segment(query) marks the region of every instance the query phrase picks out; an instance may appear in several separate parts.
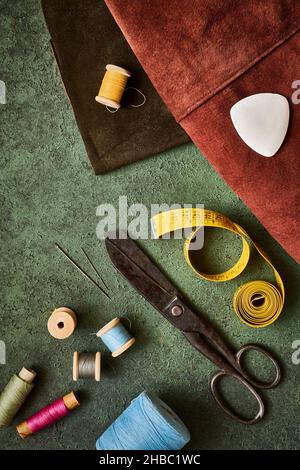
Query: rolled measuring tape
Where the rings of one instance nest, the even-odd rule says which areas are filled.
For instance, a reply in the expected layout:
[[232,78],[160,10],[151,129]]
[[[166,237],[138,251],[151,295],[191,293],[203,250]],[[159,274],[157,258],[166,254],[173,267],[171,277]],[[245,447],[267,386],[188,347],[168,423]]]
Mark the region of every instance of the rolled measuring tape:
[[[267,326],[273,323],[279,316],[283,309],[285,294],[283,282],[278,272],[273,265],[269,257],[259,245],[251,239],[251,238],[243,228],[222,214],[214,211],[198,208],[183,208],[159,213],[152,217],[152,226],[155,236],[159,238],[167,234],[180,230],[189,228],[193,229],[184,244],[184,255],[188,264],[198,276],[206,280],[217,282],[223,282],[231,280],[241,274],[248,264],[250,256],[250,248],[251,242],[262,257],[272,269],[276,280],[276,286],[269,282],[262,280],[254,280],[241,285],[234,294],[233,301],[233,307],[239,319],[247,325],[255,328],[259,328]],[[225,229],[239,236],[242,242],[242,252],[240,257],[236,264],[228,270],[222,273],[216,274],[207,274],[200,271],[193,265],[190,255],[190,247],[197,234],[203,227],[209,227]]]

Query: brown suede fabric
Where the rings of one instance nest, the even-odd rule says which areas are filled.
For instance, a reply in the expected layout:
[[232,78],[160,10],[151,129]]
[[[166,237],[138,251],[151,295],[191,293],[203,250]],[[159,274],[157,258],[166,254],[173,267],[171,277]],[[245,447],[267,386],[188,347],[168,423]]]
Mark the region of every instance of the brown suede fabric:
[[[292,82],[300,77],[300,2],[289,0],[222,0],[171,0],[154,0],[141,2],[137,0],[105,0],[141,63],[172,112],[217,171],[250,208],[279,243],[299,262],[300,254],[299,224],[297,211],[300,206],[300,160],[299,156],[300,140],[300,105],[292,102]],[[243,143],[233,127],[229,114],[231,106],[244,97],[261,92],[281,93],[290,101],[291,119],[287,138],[278,153],[269,159],[255,153]]]
[[[44,14],[51,37],[51,42],[65,88],[69,98],[90,159],[96,174],[102,173],[145,158],[181,144],[186,143],[189,139],[186,133],[177,123],[160,98],[120,31],[104,2],[100,0],[42,0]],[[128,85],[140,89],[147,97],[146,105],[139,108],[125,107],[114,114],[110,114],[105,107],[95,101],[107,63],[112,63],[130,70],[133,76]],[[136,103],[143,98],[132,91],[126,98]]]

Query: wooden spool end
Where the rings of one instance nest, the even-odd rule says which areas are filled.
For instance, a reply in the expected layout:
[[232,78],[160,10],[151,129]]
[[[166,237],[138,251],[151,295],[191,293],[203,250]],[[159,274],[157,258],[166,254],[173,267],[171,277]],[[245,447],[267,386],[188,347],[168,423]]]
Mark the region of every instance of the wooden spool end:
[[100,337],[109,331],[113,328],[120,323],[120,319],[119,318],[115,318],[108,323],[95,334],[97,335],[95,336]]
[[120,103],[117,102],[108,98],[101,96],[97,95],[95,98],[95,100],[99,103],[117,110],[120,109],[121,106]]
[[28,426],[26,421],[23,422],[15,428],[16,429],[19,435],[22,439],[26,439],[28,437],[32,434],[32,432]]
[[133,336],[128,342],[123,345],[118,349],[112,353],[112,357],[114,357],[114,358],[120,355],[130,348],[135,342],[135,338]]
[[80,406],[80,404],[77,398],[74,393],[75,392],[70,392],[70,393],[63,397],[63,398],[65,405],[70,411]]
[[123,75],[129,78],[131,77],[131,73],[127,70],[122,67],[117,66],[112,64],[107,64],[106,66],[106,70],[112,70],[118,72]]
[[20,371],[18,375],[20,379],[21,379],[29,384],[31,384],[34,380],[37,374],[36,373],[34,370],[23,367],[21,371]]
[[98,383],[100,381],[101,375],[101,353],[99,352],[97,352],[95,358],[95,379]]
[[78,381],[79,377],[79,356],[78,352],[74,352],[73,357],[73,379],[74,381]]

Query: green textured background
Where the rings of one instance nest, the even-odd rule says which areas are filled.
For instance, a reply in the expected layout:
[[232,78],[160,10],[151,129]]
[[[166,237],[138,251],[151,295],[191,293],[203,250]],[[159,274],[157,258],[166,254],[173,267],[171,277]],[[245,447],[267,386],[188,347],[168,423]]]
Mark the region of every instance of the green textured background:
[[[71,110],[63,91],[48,43],[48,37],[39,0],[15,0],[11,2],[0,0],[0,78],[7,84],[7,105],[0,105],[1,178],[1,308],[0,337],[7,345],[7,365],[0,365],[0,382],[1,388],[24,364],[37,370],[36,388],[10,427],[0,430],[0,449],[94,449],[96,439],[138,393],[146,389],[157,393],[175,409],[190,429],[192,437],[189,447],[193,449],[278,449],[299,448],[300,367],[292,364],[292,341],[300,338],[299,267],[272,239],[240,200],[224,183],[192,144],[171,151],[143,162],[103,176],[94,176]],[[285,373],[280,387],[262,394],[267,402],[267,415],[262,422],[253,427],[242,426],[230,419],[217,407],[208,391],[208,380],[216,368],[202,356],[119,276],[108,261],[103,244],[96,236],[96,206],[105,202],[117,205],[119,195],[127,195],[129,203],[140,202],[148,206],[152,203],[203,203],[208,208],[221,211],[242,225],[268,252],[284,278],[287,292],[286,306],[280,319],[273,325],[263,330],[251,329],[238,321],[231,307],[232,295],[239,284],[256,276],[272,280],[272,275],[255,254],[250,266],[239,279],[219,285],[197,279],[183,261],[181,241],[145,241],[141,242],[198,309],[213,321],[236,348],[249,341],[268,345],[280,358]],[[24,442],[17,436],[14,426],[40,408],[72,389],[78,390],[82,405],[67,419]],[[137,345],[119,359],[113,359],[92,333],[116,315],[130,318]],[[113,301],[107,301],[64,260],[53,246],[57,240],[82,264],[86,265],[79,247],[86,248],[110,285]],[[99,349],[104,352],[103,377],[100,383],[84,382],[73,383],[71,377],[72,351],[95,351]],[[61,343],[49,336],[46,326],[48,317],[53,308],[67,304],[78,312],[79,326],[71,339]],[[211,269],[223,267],[238,256],[240,244],[224,232],[210,236],[206,246],[206,262],[214,253],[215,259]],[[245,411],[249,404],[244,391],[228,383],[225,388],[239,408]],[[256,371],[260,372],[264,363],[261,358],[255,357]]]

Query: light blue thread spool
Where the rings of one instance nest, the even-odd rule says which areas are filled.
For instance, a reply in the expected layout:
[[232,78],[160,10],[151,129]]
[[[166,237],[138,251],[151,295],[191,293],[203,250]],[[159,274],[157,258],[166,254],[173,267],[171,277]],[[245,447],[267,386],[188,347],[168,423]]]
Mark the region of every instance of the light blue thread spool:
[[190,433],[184,424],[180,419],[165,403],[155,396],[143,392],[136,398],[131,403],[124,411],[98,439],[96,445],[96,450],[180,450],[190,441]]
[[135,343],[135,338],[127,331],[122,323],[121,323],[119,318],[115,318],[102,328],[97,334],[111,352],[113,357],[117,357],[131,347]]

